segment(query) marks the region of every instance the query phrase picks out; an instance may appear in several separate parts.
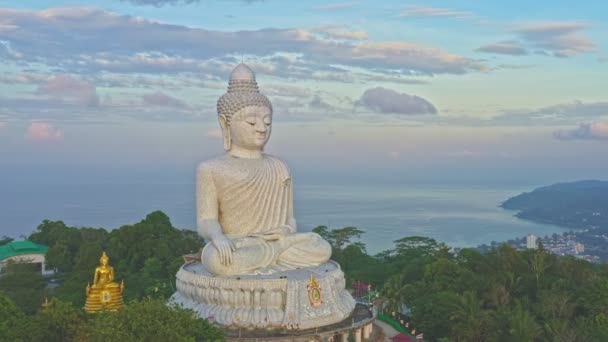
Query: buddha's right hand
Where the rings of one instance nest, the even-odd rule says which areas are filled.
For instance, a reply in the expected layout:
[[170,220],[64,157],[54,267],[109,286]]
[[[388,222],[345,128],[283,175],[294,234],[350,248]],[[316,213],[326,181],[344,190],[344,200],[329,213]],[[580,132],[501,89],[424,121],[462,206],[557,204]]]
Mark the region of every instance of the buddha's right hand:
[[217,236],[211,241],[214,246],[219,253],[219,257],[221,264],[226,265],[226,266],[232,264],[233,251],[235,251],[235,247],[233,242],[224,235],[223,234]]

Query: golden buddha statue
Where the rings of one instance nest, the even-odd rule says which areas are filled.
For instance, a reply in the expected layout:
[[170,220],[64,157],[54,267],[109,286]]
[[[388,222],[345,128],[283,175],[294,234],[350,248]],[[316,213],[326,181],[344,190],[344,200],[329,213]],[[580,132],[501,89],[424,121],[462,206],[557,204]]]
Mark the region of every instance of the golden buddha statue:
[[114,281],[114,268],[108,265],[109,259],[105,252],[103,252],[100,261],[100,266],[97,267],[95,271],[93,285],[87,284],[86,291],[87,298],[85,306],[85,312],[92,313],[102,311],[116,311],[121,309],[123,305],[122,293],[124,289],[124,281],[122,281],[120,285]]

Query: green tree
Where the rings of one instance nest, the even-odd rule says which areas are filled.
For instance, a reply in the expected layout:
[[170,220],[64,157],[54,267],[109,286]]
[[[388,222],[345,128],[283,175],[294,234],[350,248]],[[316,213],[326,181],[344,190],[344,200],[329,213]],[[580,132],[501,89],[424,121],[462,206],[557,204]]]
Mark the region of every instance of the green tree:
[[192,311],[179,308],[168,308],[163,300],[149,299],[130,302],[118,313],[104,313],[94,316],[87,332],[87,341],[107,341],[111,340],[120,341],[218,341],[223,340],[223,332],[219,329],[214,327],[205,320],[198,319]]
[[0,246],[6,245],[7,244],[13,241],[14,241],[14,239],[5,235],[0,238]]
[[394,312],[402,312],[402,307],[405,303],[405,291],[404,287],[403,278],[401,275],[393,275],[385,284],[382,292],[384,297],[387,301],[387,306],[389,311]]
[[33,314],[39,309],[45,294],[44,290],[46,283],[40,272],[37,265],[33,264],[19,263],[9,262],[0,276],[0,290],[7,296],[22,310],[28,314]]
[[551,265],[548,253],[544,249],[538,248],[532,255],[529,261],[530,267],[534,275],[536,282],[537,290],[540,286],[540,282],[541,278],[545,273],[545,272]]
[[[103,249],[100,242],[94,243],[83,243],[77,252],[76,261],[71,272],[62,274],[59,278],[60,286],[53,292],[57,297],[64,301],[72,303],[75,307],[82,307],[85,302],[85,288],[88,283],[92,284],[95,268],[99,265],[101,256]],[[120,276],[120,273],[114,276]]]
[[417,256],[421,256],[432,255],[447,247],[443,243],[439,243],[435,240],[431,238],[424,237],[418,236],[411,236],[403,238],[394,241],[395,245],[395,249],[394,250],[397,255],[405,257]]
[[459,299],[457,294],[451,291],[435,292],[419,291],[418,295],[409,301],[416,328],[424,333],[425,337],[431,340],[441,337],[449,337],[454,325],[449,319],[453,314],[453,309]]
[[458,296],[458,300],[454,304],[450,319],[453,323],[450,335],[454,337],[456,341],[469,341],[473,342],[477,341],[481,342],[490,340],[488,335],[491,333],[489,329],[489,314],[482,308],[482,304],[476,293],[472,291],[467,291]]
[[365,232],[355,227],[345,227],[338,229],[329,230],[328,226],[319,226],[315,228],[314,227],[313,231],[329,242],[333,249],[337,250],[341,250],[352,243],[353,238],[360,238]]
[[54,221],[44,220],[37,228],[35,232],[30,235],[28,239],[33,242],[45,245],[49,247],[47,258],[47,262],[50,267],[56,268],[60,271],[65,272],[71,271],[76,259],[82,240],[80,229],[66,226],[64,222],[60,221]]
[[21,312],[10,298],[0,291],[0,341],[21,341],[19,334],[24,329],[25,315]]
[[520,302],[517,302],[510,314],[509,321],[509,334],[512,342],[532,342],[541,335],[542,330],[529,311],[526,310]]
[[86,323],[86,317],[82,310],[77,309],[69,303],[54,298],[49,302],[47,307],[43,309],[27,323],[27,328],[21,333],[24,340],[35,342],[36,341],[45,342],[50,341],[54,342],[71,341],[81,340],[81,335]]

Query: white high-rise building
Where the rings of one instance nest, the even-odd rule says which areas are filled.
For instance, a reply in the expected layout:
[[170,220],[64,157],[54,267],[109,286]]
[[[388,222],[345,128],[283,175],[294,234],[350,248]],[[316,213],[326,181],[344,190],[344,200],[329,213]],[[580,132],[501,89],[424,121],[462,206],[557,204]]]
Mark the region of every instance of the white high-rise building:
[[527,244],[527,249],[536,249],[537,247],[537,237],[533,234],[528,234],[527,237],[526,246]]
[[576,254],[580,254],[584,253],[585,249],[584,244],[580,243],[576,243],[574,247],[575,253]]

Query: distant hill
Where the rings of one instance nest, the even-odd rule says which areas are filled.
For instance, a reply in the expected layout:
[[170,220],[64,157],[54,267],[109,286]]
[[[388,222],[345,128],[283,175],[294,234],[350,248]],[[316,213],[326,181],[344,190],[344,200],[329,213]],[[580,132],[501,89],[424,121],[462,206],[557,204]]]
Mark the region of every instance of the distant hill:
[[531,192],[527,192],[508,199],[500,206],[506,209],[519,211],[515,216],[535,221],[549,223],[572,228],[591,228],[608,226],[608,181],[585,180],[568,183],[560,183],[535,189]]

